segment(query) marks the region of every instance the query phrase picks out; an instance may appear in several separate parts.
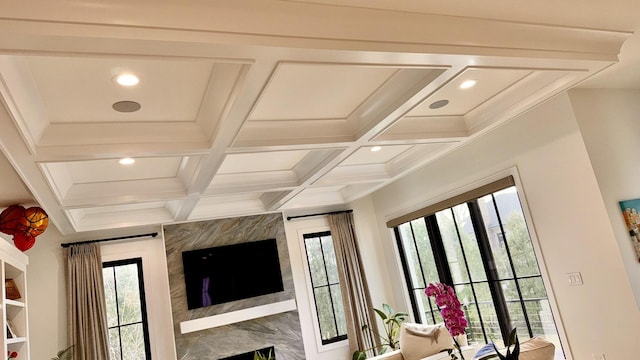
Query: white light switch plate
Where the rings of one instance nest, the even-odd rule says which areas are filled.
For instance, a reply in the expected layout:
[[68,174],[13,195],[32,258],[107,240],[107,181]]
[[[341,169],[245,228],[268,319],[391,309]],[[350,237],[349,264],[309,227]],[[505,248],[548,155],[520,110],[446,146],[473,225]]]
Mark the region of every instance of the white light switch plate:
[[583,285],[583,281],[580,272],[574,272],[570,273],[567,273],[568,282],[570,286],[576,286]]

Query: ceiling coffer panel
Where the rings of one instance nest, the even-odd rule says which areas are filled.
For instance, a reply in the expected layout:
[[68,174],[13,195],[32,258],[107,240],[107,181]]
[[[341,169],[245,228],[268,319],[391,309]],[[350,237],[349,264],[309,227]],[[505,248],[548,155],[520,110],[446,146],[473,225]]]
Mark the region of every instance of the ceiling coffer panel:
[[389,67],[378,67],[355,65],[295,63],[282,63],[277,68],[251,114],[248,120],[302,120],[325,119],[345,119],[377,89],[389,79],[397,69]]
[[353,142],[376,127],[399,106],[407,101],[423,88],[428,85],[444,72],[446,67],[424,66],[395,66],[318,63],[281,63],[277,67],[264,89],[241,131],[234,142],[234,147],[278,146]]
[[[50,123],[88,123],[111,122],[193,122],[196,118],[214,66],[213,61],[197,60],[132,59],[97,57],[67,57],[31,56],[24,58],[40,91],[40,95],[46,107]],[[125,114],[112,110],[112,104],[124,100],[136,101],[142,105],[140,111]],[[114,79],[118,75],[124,73],[136,74],[140,81],[137,85],[129,87],[119,86]]]

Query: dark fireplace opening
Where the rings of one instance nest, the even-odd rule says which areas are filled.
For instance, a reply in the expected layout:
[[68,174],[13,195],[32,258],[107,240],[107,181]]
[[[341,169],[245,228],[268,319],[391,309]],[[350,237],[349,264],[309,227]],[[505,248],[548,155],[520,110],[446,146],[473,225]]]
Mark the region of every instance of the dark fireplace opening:
[[268,347],[236,355],[219,359],[220,360],[254,360],[254,355],[256,351],[259,352],[267,358],[270,352],[273,356],[273,359],[275,359],[275,351],[274,346],[270,346],[272,347]]

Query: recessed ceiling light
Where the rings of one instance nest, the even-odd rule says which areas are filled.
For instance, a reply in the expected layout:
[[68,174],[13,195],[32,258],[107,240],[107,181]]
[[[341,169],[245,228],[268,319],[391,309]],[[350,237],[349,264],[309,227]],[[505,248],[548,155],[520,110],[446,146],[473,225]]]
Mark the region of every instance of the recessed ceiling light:
[[122,74],[116,75],[115,80],[118,84],[122,86],[129,87],[137,85],[139,83],[139,79],[136,75],[128,73],[126,73]]
[[118,161],[121,165],[131,165],[135,163],[135,159],[128,157],[124,158],[123,158]]
[[448,105],[449,101],[450,100],[443,99],[445,100],[439,100],[432,103],[429,106],[430,109],[438,109]]
[[382,149],[381,146],[374,146],[370,148],[370,151],[373,152],[377,152],[381,150]]
[[476,81],[474,80],[467,80],[463,82],[462,82],[459,87],[461,89],[468,89],[476,85]]

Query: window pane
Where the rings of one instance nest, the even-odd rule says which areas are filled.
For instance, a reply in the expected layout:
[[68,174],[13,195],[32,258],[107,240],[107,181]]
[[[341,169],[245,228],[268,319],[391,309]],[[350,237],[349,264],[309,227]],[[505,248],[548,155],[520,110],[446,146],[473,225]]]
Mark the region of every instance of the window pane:
[[121,327],[122,348],[123,360],[146,360],[144,334],[142,324],[135,324]]
[[337,336],[337,332],[334,319],[331,298],[328,287],[321,287],[314,290],[315,297],[321,334],[323,340],[330,339]]
[[110,359],[113,360],[120,360],[121,356],[120,341],[118,328],[112,328],[114,329],[109,329],[109,345]]
[[517,328],[518,337],[524,339],[529,338],[527,323],[525,318],[523,309],[517,291],[515,281],[509,280],[500,282],[507,305],[507,307],[512,326]]
[[345,316],[344,309],[341,292],[340,285],[331,285],[330,288],[335,314],[335,316],[338,328],[338,335],[346,335],[347,333],[346,317]]
[[338,272],[335,253],[333,245],[332,237],[330,236],[322,236],[321,239],[322,248],[324,256],[324,261],[328,275],[328,283],[333,284],[339,283]]
[[109,327],[117,326],[118,322],[116,307],[116,302],[115,283],[114,276],[113,267],[109,267],[107,268],[103,268],[103,279],[105,291],[105,297],[107,316],[107,323]]
[[532,277],[534,278],[519,279],[518,282],[522,295],[523,299],[534,299],[547,298],[547,296],[542,279],[541,277]]
[[138,280],[138,269],[136,264],[129,264],[115,267],[117,293],[118,307],[120,319],[120,324],[123,325],[142,321],[142,315],[140,299],[140,290]]
[[[483,217],[486,233],[488,237],[495,264],[495,267],[498,274],[498,279],[509,279],[513,278],[513,274],[505,242],[505,238],[499,221],[492,195],[488,195],[478,200],[478,204]],[[507,204],[514,205],[513,201],[508,201]],[[515,197],[517,203],[517,194]]]
[[318,237],[314,237],[310,238],[305,238],[305,245],[307,253],[307,257],[310,270],[311,279],[314,287],[325,285],[327,284],[327,276],[324,265],[320,242]]
[[559,338],[551,310],[548,300],[539,300],[535,301],[529,301],[525,302],[525,307],[531,323],[532,327],[533,336],[539,336],[544,338],[553,343],[556,347],[556,349],[561,349]]
[[462,241],[464,252],[472,281],[484,281],[487,279],[476,237],[470,215],[468,204],[461,204],[461,205],[454,207],[453,210],[458,230]]
[[451,209],[449,209],[436,213],[436,217],[442,240],[444,246],[449,267],[454,284],[464,283],[469,282],[469,279],[466,266],[462,255],[462,251],[459,240],[456,227]]
[[516,189],[514,186],[494,194],[500,217],[503,223],[506,238],[514,265],[515,270],[518,277],[535,275],[539,275],[540,273],[532,242],[527,227]]
[[412,232],[411,223],[406,223],[399,226],[399,230],[404,254],[409,265],[409,269],[407,269],[411,278],[411,286],[414,288],[425,288],[426,286],[422,277],[421,272],[420,262],[417,251]]
[[[433,255],[433,253],[426,226],[425,219],[417,219],[410,223],[412,228],[417,248],[417,253],[419,260],[419,268],[423,275],[421,281],[428,283],[438,281],[439,278]],[[426,287],[425,285],[420,287]]]

